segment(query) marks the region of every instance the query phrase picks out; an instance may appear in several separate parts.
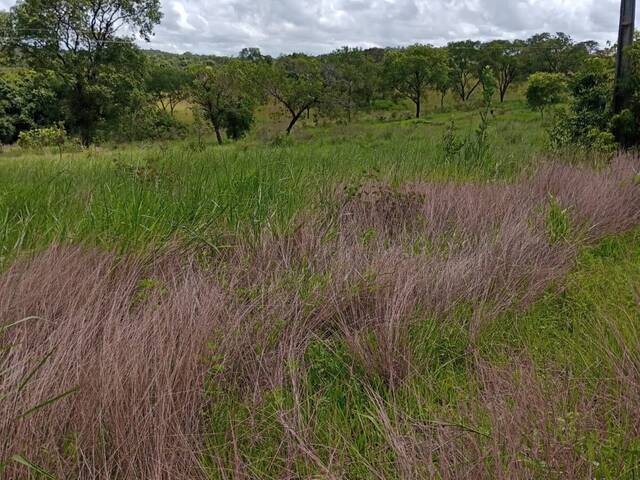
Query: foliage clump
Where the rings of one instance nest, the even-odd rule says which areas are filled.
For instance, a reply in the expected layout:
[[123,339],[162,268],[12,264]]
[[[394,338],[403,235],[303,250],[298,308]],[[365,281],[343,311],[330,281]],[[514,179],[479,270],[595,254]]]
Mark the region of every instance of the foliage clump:
[[551,73],[539,72],[530,76],[526,95],[528,105],[533,109],[540,111],[541,115],[544,115],[545,110],[554,105],[561,103],[566,97],[567,88],[566,79],[564,75],[556,73]]

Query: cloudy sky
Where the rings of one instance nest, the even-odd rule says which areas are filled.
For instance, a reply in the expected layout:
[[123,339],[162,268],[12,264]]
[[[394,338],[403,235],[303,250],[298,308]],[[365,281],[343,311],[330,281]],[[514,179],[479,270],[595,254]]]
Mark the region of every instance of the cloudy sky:
[[[327,52],[344,45],[365,47],[403,45],[418,42],[440,44],[459,39],[523,38],[542,31],[565,31],[578,40],[594,39],[603,43],[616,38],[620,0],[162,0],[164,17],[151,44],[146,47],[175,52],[190,51],[194,53],[235,54],[244,47],[260,47],[264,53],[275,55],[297,51],[312,53]],[[15,0],[0,0],[0,8],[9,8]]]

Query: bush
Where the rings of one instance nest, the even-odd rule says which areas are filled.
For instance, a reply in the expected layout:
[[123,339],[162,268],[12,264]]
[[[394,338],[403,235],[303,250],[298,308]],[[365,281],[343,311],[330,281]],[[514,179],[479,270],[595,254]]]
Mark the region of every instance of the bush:
[[530,76],[528,88],[526,94],[527,102],[531,109],[537,110],[544,114],[544,110],[548,107],[563,102],[566,96],[567,86],[565,76],[561,74],[547,73],[540,72]]
[[121,141],[125,142],[130,141],[155,140],[171,140],[185,137],[187,129],[184,124],[175,119],[171,114],[155,106],[149,106],[137,112],[130,112],[116,121],[105,124],[100,128],[97,137],[101,141]]
[[570,88],[572,96],[571,108],[576,115],[576,122],[577,134],[584,135],[594,128],[607,131],[611,115],[610,108],[613,93],[613,72],[606,60],[599,58],[593,58],[588,60],[570,81]]
[[596,128],[591,128],[584,137],[584,145],[588,150],[609,154],[614,153],[618,150],[618,145],[616,141],[616,137],[609,131],[603,131]]
[[376,111],[385,111],[398,110],[398,104],[390,99],[377,99],[372,102],[371,110]]
[[452,162],[458,157],[464,146],[465,142],[458,137],[456,125],[452,119],[442,138],[442,149],[445,162]]
[[549,126],[547,126],[547,132],[551,149],[555,151],[563,149],[574,142],[574,132],[573,121],[574,119],[569,110],[566,106],[558,106],[553,113],[553,118]]
[[0,144],[6,143],[7,144],[12,142],[16,135],[16,127],[9,117],[3,114],[4,115],[0,115]]
[[616,139],[624,146],[629,146],[635,144],[640,136],[640,134],[636,117],[632,111],[628,109],[624,109],[620,114],[613,116],[611,123],[611,129]]
[[17,141],[18,137],[21,132],[54,124],[62,118],[61,114],[60,101],[56,98],[57,82],[53,76],[47,73],[37,73],[30,70],[17,68],[14,70],[0,71],[0,144],[11,144]]
[[254,120],[254,113],[251,107],[247,105],[241,104],[237,108],[227,111],[225,117],[225,130],[228,137],[234,140],[238,140],[245,136],[252,127]]
[[571,147],[583,149],[587,151],[608,154],[614,153],[618,148],[618,144],[616,140],[616,136],[608,130],[602,130],[597,127],[592,127],[585,130],[583,123],[584,118],[567,109],[558,109],[551,124],[547,130],[551,149],[556,151]]
[[[605,59],[594,58],[588,60],[570,81],[571,101],[568,107],[557,109],[552,123],[548,130],[551,146],[554,150],[571,146],[577,146],[586,150],[604,153],[612,153],[617,149],[616,137],[610,132],[611,126],[610,121],[611,117],[610,104],[613,92],[613,76],[610,66]],[[619,123],[624,123],[624,117]]]
[[65,128],[61,125],[47,128],[38,128],[27,131],[20,132],[18,139],[18,145],[22,148],[30,149],[34,148],[57,147],[61,148],[69,141]]
[[291,147],[294,143],[292,138],[288,135],[279,133],[271,140],[271,146],[281,148]]

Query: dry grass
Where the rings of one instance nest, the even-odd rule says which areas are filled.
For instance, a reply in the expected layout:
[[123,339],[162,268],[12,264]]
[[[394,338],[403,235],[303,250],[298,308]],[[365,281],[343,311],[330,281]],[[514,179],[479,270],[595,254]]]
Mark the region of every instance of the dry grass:
[[[474,312],[468,327],[471,343],[486,322],[508,309],[529,305],[549,286],[560,281],[574,263],[578,244],[640,224],[640,188],[633,182],[640,166],[635,158],[622,157],[602,172],[561,165],[548,165],[531,178],[512,185],[413,183],[396,189],[372,182],[351,195],[339,194],[339,211],[325,219],[306,219],[294,233],[282,237],[264,233],[258,244],[239,242],[233,249],[202,264],[192,252],[167,254],[152,262],[73,247],[54,247],[30,259],[20,261],[0,277],[0,318],[10,323],[28,317],[39,317],[8,329],[3,340],[8,347],[0,358],[0,392],[11,392],[0,404],[0,459],[19,452],[62,478],[135,478],[168,479],[205,477],[200,461],[206,455],[222,466],[222,452],[204,452],[205,380],[250,403],[259,402],[265,391],[284,386],[293,391],[294,407],[278,414],[285,436],[287,456],[299,456],[328,478],[340,476],[315,453],[300,416],[299,382],[306,348],[313,339],[335,336],[344,337],[357,363],[392,392],[411,378],[414,363],[409,346],[411,325],[427,314],[444,324],[454,321],[456,308],[467,306]],[[494,434],[410,423],[393,405],[375,397],[380,423],[397,458],[397,474],[404,479],[438,474],[444,478],[537,478],[541,468],[579,478],[590,475],[590,469],[571,447],[571,438],[554,438],[569,393],[561,384],[549,389],[538,382],[525,360],[517,362],[518,381],[513,381],[513,371],[487,367],[477,358],[475,371],[482,415],[488,415]],[[80,390],[20,420],[15,418],[34,405],[76,387]],[[238,454],[231,478],[253,478]],[[17,394],[15,388],[44,357],[45,363]],[[473,420],[481,413],[463,404],[458,410]],[[592,404],[580,404],[582,418],[594,418]],[[637,358],[627,354],[632,367],[621,372],[637,375]],[[24,475],[24,471],[12,463],[8,476]],[[232,425],[228,441],[235,442]]]
[[603,412],[597,410],[600,399],[584,397],[576,403],[575,398],[580,392],[571,390],[570,384],[561,375],[550,385],[543,384],[530,361],[515,354],[513,367],[494,367],[480,360],[475,364],[477,384],[474,394],[468,401],[455,406],[456,416],[448,421],[426,421],[414,418],[378,398],[374,398],[379,425],[396,456],[396,468],[401,479],[422,478],[461,479],[470,478],[484,479],[593,478],[594,466],[579,450],[585,434],[604,434],[606,426],[599,423]]
[[[162,264],[146,267],[130,257],[119,261],[111,255],[74,248],[52,248],[35,259],[15,265],[0,279],[0,309],[2,318],[18,319],[30,316],[38,318],[11,329],[6,340],[12,347],[2,359],[2,367],[11,369],[2,378],[3,392],[20,382],[42,358],[51,354],[22,393],[3,400],[1,407],[2,457],[19,452],[63,478],[198,478],[198,440],[201,430],[199,413],[202,407],[203,380],[207,372],[206,341],[222,312],[222,294],[203,279],[192,266],[165,259]],[[77,392],[18,421],[13,420],[28,408],[75,387],[80,388]],[[158,288],[140,289],[150,272],[158,279]]]

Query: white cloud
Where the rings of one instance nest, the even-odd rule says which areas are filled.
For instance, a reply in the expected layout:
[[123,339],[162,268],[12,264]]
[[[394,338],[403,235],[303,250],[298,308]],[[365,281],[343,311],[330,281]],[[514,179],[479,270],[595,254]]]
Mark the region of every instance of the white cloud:
[[615,39],[620,0],[182,0],[188,20],[195,18],[206,20],[193,31],[180,27],[181,20],[175,19],[173,9],[165,7],[165,18],[152,43],[154,48],[163,48],[167,45],[177,45],[179,49],[202,53],[235,54],[245,46],[255,46],[272,55],[297,51],[321,53],[346,45],[367,47],[372,46],[391,46],[422,42],[441,44],[454,40],[472,37],[478,39],[527,37],[542,31],[565,31],[578,40],[593,39],[603,42]]
[[[191,51],[195,53],[234,54],[244,47],[258,46],[266,53],[274,55],[296,51],[315,53],[326,52],[344,45],[368,47],[373,46],[391,46],[422,42],[441,44],[457,39],[524,38],[543,31],[564,31],[579,40],[594,39],[601,42],[615,40],[619,11],[619,0],[162,0],[164,16],[149,47],[178,51]],[[15,0],[0,0],[0,8],[9,8]]]
[[184,5],[177,1],[173,1],[172,8],[175,15],[177,15],[176,24],[182,29],[187,31],[191,31],[195,30],[195,27],[189,23],[189,16],[186,9]]

